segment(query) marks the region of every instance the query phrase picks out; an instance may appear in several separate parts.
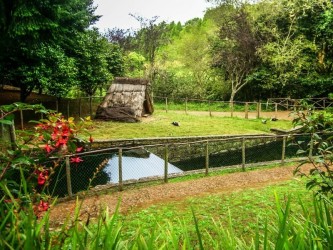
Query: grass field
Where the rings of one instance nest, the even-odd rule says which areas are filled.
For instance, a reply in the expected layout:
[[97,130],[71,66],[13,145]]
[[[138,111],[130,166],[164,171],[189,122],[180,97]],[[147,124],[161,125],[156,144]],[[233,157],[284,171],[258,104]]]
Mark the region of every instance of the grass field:
[[[225,117],[192,115],[181,114],[174,112],[157,111],[151,116],[146,118],[142,118],[142,121],[138,123],[124,123],[108,121],[108,122],[95,121],[92,131],[92,135],[96,140],[109,139],[132,138],[161,137],[188,136],[223,135],[250,134],[257,134],[270,133],[270,128],[291,129],[292,125],[291,121],[281,120],[274,122],[269,121],[265,124],[262,123],[261,119],[249,119]],[[180,123],[179,127],[174,126],[171,124],[174,120]]]
[[[246,190],[214,194],[208,194],[204,196],[196,197],[190,197],[184,200],[155,204],[148,207],[142,210],[130,212],[126,214],[119,214],[118,220],[122,225],[122,237],[130,241],[137,239],[138,234],[148,239],[154,235],[154,231],[159,237],[155,240],[163,242],[168,240],[163,237],[171,237],[178,238],[185,234],[192,240],[196,239],[196,228],[193,218],[192,209],[194,211],[205,249],[215,249],[213,244],[218,242],[218,235],[223,229],[230,233],[230,237],[244,240],[245,245],[249,246],[257,231],[263,229],[266,222],[271,226],[278,229],[277,220],[278,222],[277,196],[280,201],[280,205],[285,206],[289,198],[291,201],[291,209],[293,214],[301,214],[304,207],[311,210],[312,194],[306,190],[304,180],[294,179],[294,180],[259,188],[251,188]],[[217,238],[210,238],[215,235]],[[222,248],[225,249],[234,249],[232,248]]]
[[190,207],[192,207],[199,219],[199,225],[207,230],[212,230],[212,218],[221,222],[224,227],[228,227],[231,215],[233,228],[237,233],[237,235],[242,235],[247,238],[254,235],[254,230],[256,227],[258,217],[263,222],[266,218],[269,220],[274,220],[276,215],[275,202],[275,192],[281,199],[285,199],[289,196],[295,201],[293,209],[294,212],[300,212],[301,210],[296,201],[301,197],[302,201],[308,205],[311,201],[311,193],[306,190],[304,181],[294,180],[261,188],[251,188],[244,191],[236,191],[229,193],[210,194],[210,195],[198,197],[190,197],[185,200],[181,201],[170,202],[166,204],[157,204],[135,213],[131,213],[122,217],[126,230],[129,234],[133,233],[137,227],[151,229],[155,223],[159,223],[163,228],[163,224],[166,220],[172,221],[175,227],[181,220],[186,225],[193,225],[193,220]]

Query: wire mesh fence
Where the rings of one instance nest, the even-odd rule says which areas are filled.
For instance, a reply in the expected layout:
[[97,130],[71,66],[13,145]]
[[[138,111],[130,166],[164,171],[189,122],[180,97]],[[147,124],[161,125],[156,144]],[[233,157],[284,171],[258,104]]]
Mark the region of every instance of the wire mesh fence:
[[268,101],[266,102],[244,102],[236,101],[232,102],[226,101],[217,101],[194,99],[182,98],[184,99],[178,99],[166,97],[160,97],[156,96],[158,97],[154,97],[154,105],[155,109],[159,110],[170,111],[181,111],[186,113],[196,112],[200,112],[208,114],[211,116],[215,115],[220,116],[240,117],[248,119],[251,118],[281,118],[285,119],[291,111],[291,106],[287,110],[284,105]]
[[[102,101],[103,97],[98,96],[96,97],[85,97],[74,99],[70,99],[52,100],[48,101],[44,100],[41,104],[47,109],[56,111],[60,113],[67,118],[70,117],[74,117],[76,118],[89,116],[94,117],[98,106]],[[44,118],[43,114],[30,110],[22,110],[14,113],[15,116],[14,120],[16,125],[17,125],[22,129],[29,127],[29,121],[34,120],[38,120]],[[31,102],[31,104],[36,104],[36,102]]]
[[[197,99],[154,96],[153,100],[155,110],[174,111],[180,111],[185,113],[198,112],[212,116],[214,115],[247,118],[271,118],[288,119],[290,112],[302,108],[301,104],[303,100],[299,99],[277,98],[271,98],[266,101],[258,102],[244,102],[236,101],[231,103],[228,101],[217,101]],[[66,117],[84,117],[89,116],[94,117],[98,106],[103,100],[104,96],[95,96],[91,97],[85,97],[73,99],[67,99],[44,101],[41,103],[48,109],[55,110],[61,113]],[[27,121],[32,120],[37,120],[41,118],[41,114],[36,114],[32,111],[16,112],[15,124],[20,124],[22,129],[23,129]],[[333,108],[333,101],[328,98],[319,98],[317,99],[307,99],[308,103],[313,105],[317,109]],[[38,103],[38,100],[34,100],[33,104]]]
[[[308,149],[311,141],[310,136],[306,134],[301,135],[275,136],[256,136],[211,140],[198,141],[182,143],[147,145],[138,147],[112,148],[87,152],[80,155],[84,162],[72,163],[70,161],[71,156],[68,156],[66,160],[55,169],[52,180],[48,188],[50,194],[62,196],[72,195],[90,188],[100,188],[117,187],[122,191],[123,185],[154,180],[159,180],[162,182],[168,182],[168,179],[176,176],[180,176],[195,172],[206,173],[232,167],[237,167],[245,169],[250,166],[274,163],[283,163],[289,161],[294,161],[317,153],[314,149],[311,153]],[[297,152],[303,152],[301,155]]]

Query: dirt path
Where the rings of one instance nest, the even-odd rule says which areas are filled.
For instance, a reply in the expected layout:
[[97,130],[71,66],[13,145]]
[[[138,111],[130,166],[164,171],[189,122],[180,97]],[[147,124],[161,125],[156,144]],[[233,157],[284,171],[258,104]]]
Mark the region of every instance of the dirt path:
[[[92,216],[96,216],[100,208],[108,206],[112,214],[120,198],[121,200],[120,211],[125,213],[131,210],[141,209],[157,203],[166,203],[172,201],[181,200],[191,196],[197,196],[218,193],[228,193],[243,189],[261,187],[272,184],[285,181],[294,178],[293,171],[296,166],[285,166],[283,167],[277,167],[270,169],[266,169],[244,172],[233,173],[220,176],[207,177],[195,180],[191,180],[182,182],[163,184],[155,186],[143,187],[121,192],[115,191],[114,193],[91,196],[86,198],[83,202],[81,211],[83,217],[89,213]],[[74,214],[75,202],[74,200],[60,203],[51,209],[51,221],[57,224],[64,220],[66,216]],[[304,170],[305,172],[311,167],[305,164]]]

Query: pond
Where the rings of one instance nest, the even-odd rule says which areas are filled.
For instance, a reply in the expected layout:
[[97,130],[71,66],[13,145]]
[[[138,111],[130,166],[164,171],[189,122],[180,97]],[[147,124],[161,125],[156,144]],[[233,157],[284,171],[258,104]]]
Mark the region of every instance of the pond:
[[[123,181],[134,179],[138,179],[143,178],[155,176],[164,176],[164,160],[157,156],[147,151],[140,154],[137,150],[135,151],[128,151],[123,153],[122,160],[122,177]],[[103,171],[105,173],[108,175],[110,183],[119,183],[119,172],[118,170],[119,156],[115,153],[108,162]],[[172,164],[168,163],[168,173],[171,174],[184,172]]]
[[[119,160],[118,152],[114,151],[107,152],[82,156],[83,162],[76,164],[71,164],[71,180],[72,192],[74,194],[80,191],[87,190],[89,186],[93,187],[97,185],[102,185],[119,182],[119,172],[118,168]],[[137,180],[144,178],[158,176],[164,176],[164,172],[165,164],[163,159],[154,154],[143,149],[136,149],[123,151],[122,158],[122,181]],[[52,195],[56,195],[63,196],[68,194],[67,188],[66,173],[64,163],[56,169],[47,191]],[[180,173],[184,172],[181,169],[168,162],[168,174]]]

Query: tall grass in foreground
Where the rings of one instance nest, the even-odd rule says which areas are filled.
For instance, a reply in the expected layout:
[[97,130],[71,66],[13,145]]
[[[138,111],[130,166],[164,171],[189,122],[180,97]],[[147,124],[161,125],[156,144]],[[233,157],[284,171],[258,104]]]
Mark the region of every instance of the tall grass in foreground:
[[[235,233],[231,216],[227,227],[223,227],[221,222],[212,218],[211,222],[213,226],[209,231],[200,227],[196,215],[195,208],[192,209],[194,230],[189,231],[189,226],[182,222],[180,231],[174,229],[172,222],[165,223],[162,227],[158,223],[148,232],[143,233],[140,226],[132,236],[124,234],[117,212],[110,216],[107,209],[101,212],[98,218],[93,220],[89,217],[83,221],[79,220],[80,210],[79,204],[74,215],[60,227],[55,229],[51,228],[48,211],[42,218],[37,219],[32,208],[23,210],[13,201],[9,203],[1,200],[2,204],[0,214],[0,249],[133,249],[333,249],[333,234],[332,229],[333,207],[332,203],[314,198],[309,207],[298,201],[302,207],[302,213],[293,214],[292,206],[294,201],[290,199],[282,201],[276,195],[276,221],[258,221],[255,237],[249,241],[244,239]],[[2,188],[5,193],[7,189],[2,184]]]

